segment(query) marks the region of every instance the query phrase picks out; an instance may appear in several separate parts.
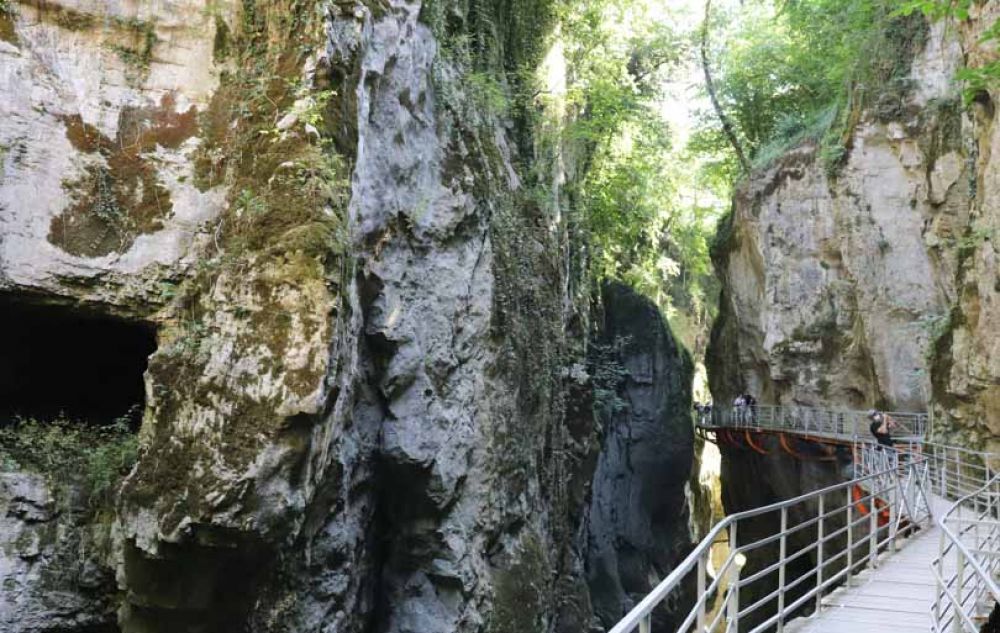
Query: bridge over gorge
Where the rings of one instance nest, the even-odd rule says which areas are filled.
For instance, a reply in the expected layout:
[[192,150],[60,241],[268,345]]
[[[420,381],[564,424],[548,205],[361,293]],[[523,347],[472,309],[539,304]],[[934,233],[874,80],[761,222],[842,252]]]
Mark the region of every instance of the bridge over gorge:
[[697,420],[700,432],[717,441],[747,442],[749,449],[755,446],[754,435],[767,434],[850,447],[854,473],[846,481],[781,502],[727,516],[714,527],[691,553],[614,627],[609,633],[695,632],[754,633],[769,631],[796,633],[926,632],[979,633],[1000,599],[1000,475],[991,467],[1000,456],[925,441],[929,419],[923,414],[890,414],[900,421],[897,450],[884,450],[870,441],[867,412],[760,406],[753,408],[718,410]]
[[[707,431],[726,430],[790,433],[825,440],[850,443],[871,437],[869,429],[870,422],[867,411],[789,406],[755,405],[751,407],[715,408],[708,414],[699,415],[697,422],[699,428]],[[899,426],[893,433],[894,438],[906,442],[922,442],[929,428],[929,417],[926,413],[887,412]]]

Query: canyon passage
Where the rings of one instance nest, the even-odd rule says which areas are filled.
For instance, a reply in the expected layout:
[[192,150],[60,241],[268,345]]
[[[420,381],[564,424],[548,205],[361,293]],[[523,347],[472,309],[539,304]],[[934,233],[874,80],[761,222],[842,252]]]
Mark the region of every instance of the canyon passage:
[[[843,513],[822,524],[830,547],[872,572],[884,552],[911,549],[973,482],[989,485],[1000,444],[1000,287],[995,233],[1000,223],[1000,137],[994,95],[1000,96],[1000,4],[975,0],[211,0],[0,0],[0,633],[562,633],[631,631],[628,616],[652,592],[656,604],[638,617],[653,630],[785,630],[822,614],[825,571],[842,572],[817,546],[820,507]],[[727,517],[829,488],[838,491],[732,527]],[[871,423],[891,418],[895,448],[875,453]],[[997,518],[989,491],[973,498],[984,521]],[[686,574],[657,597],[657,586],[679,569]],[[989,582],[981,581],[981,610],[992,606]],[[869,521],[856,536],[848,521]]]

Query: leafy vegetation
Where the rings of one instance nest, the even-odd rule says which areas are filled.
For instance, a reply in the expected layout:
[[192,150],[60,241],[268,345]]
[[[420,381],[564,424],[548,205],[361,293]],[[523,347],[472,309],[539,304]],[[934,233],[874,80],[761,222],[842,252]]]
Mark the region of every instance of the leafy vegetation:
[[[899,3],[892,0],[752,0],[735,6],[731,4],[716,13],[711,25],[714,47],[712,55],[723,108],[735,122],[739,138],[746,147],[755,168],[765,167],[789,148],[810,139],[819,143],[823,160],[833,175],[848,152],[846,144],[861,109],[873,108],[882,121],[902,117],[911,61],[926,39],[927,25],[922,16],[897,12]],[[714,113],[704,110],[694,148],[727,154],[726,141]],[[721,167],[723,177],[736,180],[734,160],[728,157]]]
[[10,424],[0,428],[0,469],[7,470],[14,469],[36,471],[51,478],[83,485],[92,505],[109,500],[123,476],[130,471],[138,456],[138,439],[131,429],[130,416],[124,416],[105,426],[92,426],[60,417],[51,421],[17,418]]
[[656,3],[621,0],[576,3],[562,17],[562,32],[572,77],[567,96],[569,108],[577,114],[567,132],[572,141],[587,148],[589,159],[576,197],[581,211],[579,222],[591,241],[590,265],[593,278],[620,278],[658,303],[685,344],[698,356],[702,349],[712,317],[717,286],[711,269],[708,245],[722,206],[716,183],[705,180],[715,176],[696,167],[703,158],[688,150],[681,131],[669,117],[671,92],[679,88],[670,83],[686,72],[685,63],[691,50],[690,34],[679,28],[676,14]]

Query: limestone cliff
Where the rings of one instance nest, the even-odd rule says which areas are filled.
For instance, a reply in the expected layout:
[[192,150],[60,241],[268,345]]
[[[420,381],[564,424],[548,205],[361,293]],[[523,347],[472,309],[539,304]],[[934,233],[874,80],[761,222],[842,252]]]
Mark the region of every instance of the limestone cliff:
[[[844,142],[844,157],[832,160],[813,142],[793,149],[738,187],[730,216],[721,231],[714,255],[724,288],[710,353],[712,387],[717,400],[725,401],[744,389],[757,394],[762,403],[924,410],[964,382],[953,368],[950,387],[943,386],[956,310],[966,302],[971,252],[993,248],[979,236],[978,219],[989,210],[989,131],[984,105],[964,106],[954,77],[975,37],[960,32],[953,24],[913,25],[894,86],[870,86],[877,96],[855,101]],[[940,431],[963,413],[954,410],[938,419]],[[981,345],[989,345],[995,337],[983,335]],[[966,390],[970,403],[979,397]]]
[[[0,3],[0,294],[22,314],[59,309],[102,321],[111,349],[118,326],[157,332],[144,380],[137,460],[121,487],[95,497],[81,474],[21,465],[5,474],[0,492],[0,627],[7,631],[252,632],[579,631],[597,625],[587,581],[597,563],[617,556],[609,535],[624,528],[638,569],[662,574],[683,545],[683,485],[690,467],[689,364],[648,304],[639,309],[654,330],[641,345],[655,352],[624,357],[636,410],[613,415],[603,434],[592,413],[594,386],[586,369],[591,295],[567,219],[578,150],[540,132],[566,115],[521,85],[541,64],[555,16],[549,3],[220,1],[124,2],[24,0]],[[602,519],[606,495],[590,504],[591,487],[607,492],[625,475],[647,495],[663,476],[670,495],[633,510],[637,525],[617,526]],[[622,455],[642,455],[621,436],[632,428],[662,443],[674,432],[677,451],[633,464]],[[628,597],[615,596],[622,610],[644,589],[627,578],[619,569]],[[26,350],[24,363],[44,382],[45,370]],[[11,410],[32,413],[32,402],[17,400]]]

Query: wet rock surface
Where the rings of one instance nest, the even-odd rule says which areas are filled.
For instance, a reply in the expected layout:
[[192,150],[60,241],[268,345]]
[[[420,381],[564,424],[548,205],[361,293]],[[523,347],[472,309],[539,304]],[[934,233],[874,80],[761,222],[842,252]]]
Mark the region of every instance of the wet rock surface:
[[[595,612],[603,628],[610,628],[686,555],[691,545],[684,493],[692,466],[694,435],[690,412],[692,362],[686,351],[679,347],[653,303],[618,283],[605,286],[602,295],[604,309],[599,338],[595,346],[602,354],[591,362],[622,371],[602,409],[602,443],[595,473],[587,525],[587,577]],[[685,602],[679,598],[672,609],[657,613],[656,624],[666,630],[679,625],[678,610]]]

